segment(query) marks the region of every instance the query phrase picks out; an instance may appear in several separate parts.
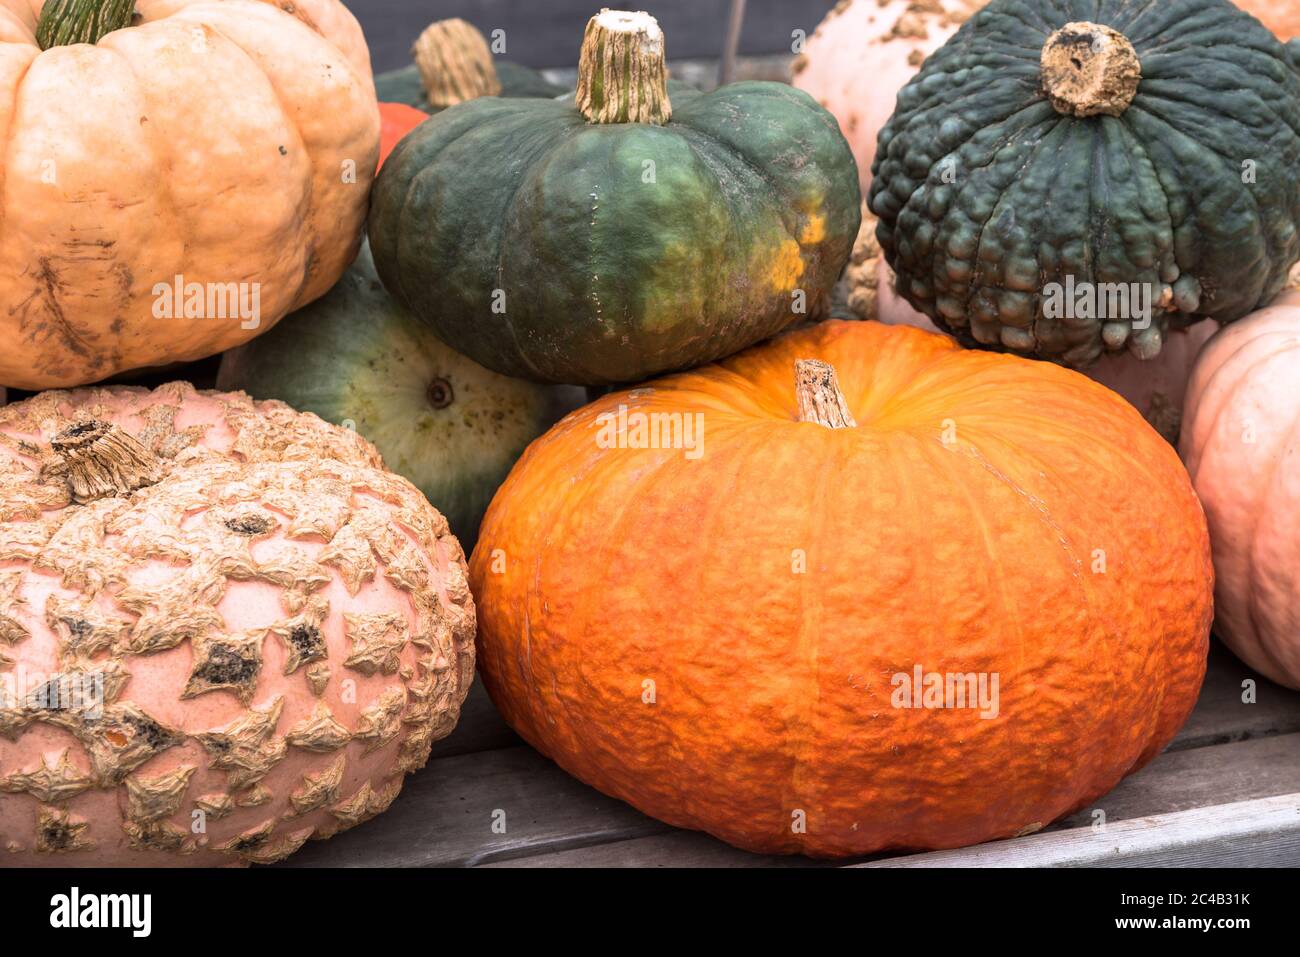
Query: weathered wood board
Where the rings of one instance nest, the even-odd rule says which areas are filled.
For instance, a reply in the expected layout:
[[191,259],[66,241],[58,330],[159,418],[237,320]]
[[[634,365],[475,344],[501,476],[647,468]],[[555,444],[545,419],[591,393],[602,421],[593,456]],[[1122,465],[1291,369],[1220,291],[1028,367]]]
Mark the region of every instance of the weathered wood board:
[[[1261,679],[1218,646],[1212,652],[1205,688],[1189,721],[1166,752],[1093,805],[1033,836],[961,850],[877,859],[871,865],[910,866],[1115,864],[1300,864],[1300,695]],[[578,782],[523,743],[505,726],[480,686],[475,686],[456,732],[440,744],[427,767],[409,778],[402,794],[385,815],[327,842],[309,845],[281,866],[827,866],[805,858],[770,858],[738,851],[706,835],[672,829]],[[1243,702],[1243,694],[1253,689],[1253,703]]]

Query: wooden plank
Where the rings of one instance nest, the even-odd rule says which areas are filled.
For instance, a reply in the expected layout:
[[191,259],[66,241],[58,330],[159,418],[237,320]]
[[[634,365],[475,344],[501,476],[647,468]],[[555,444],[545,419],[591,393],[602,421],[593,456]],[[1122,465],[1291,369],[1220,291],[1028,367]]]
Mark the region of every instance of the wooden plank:
[[[1216,641],[1212,646],[1205,681],[1195,709],[1170,746],[1171,751],[1236,741],[1256,737],[1300,732],[1300,692],[1281,687],[1258,675]],[[1243,681],[1254,681],[1255,703],[1243,702]]]
[[[646,817],[629,806],[585,786],[527,746],[442,758],[408,778],[402,793],[385,814],[333,839],[309,844],[279,866],[466,866],[507,858],[621,840],[668,831],[668,826]],[[504,813],[505,833],[495,833],[493,827]]]
[[1102,811],[1109,822],[1152,814],[1168,813],[1300,791],[1300,734],[1244,740],[1210,747],[1166,752],[1141,771],[1127,778],[1109,793],[1085,809],[1053,825],[1049,830],[1067,829],[1089,825],[1094,821],[1094,811]]
[[[576,781],[528,747],[517,747],[441,759],[408,780],[402,795],[384,816],[322,844],[311,844],[285,863],[289,866],[401,866],[472,865],[545,856],[549,859],[526,861],[531,866],[576,866],[588,861],[610,866],[624,860],[643,866],[751,866],[776,862],[729,848],[705,836],[676,831]],[[1300,735],[1288,735],[1166,753],[1092,806],[1046,832],[1091,825],[1095,809],[1103,810],[1108,826],[1129,819],[1300,791]],[[493,812],[505,811],[506,834],[492,832]],[[676,834],[672,841],[637,840]],[[619,848],[603,846],[624,841]]]
[[830,862],[818,861],[802,856],[769,856],[750,853],[732,847],[704,833],[679,830],[671,830],[663,834],[500,861],[493,861],[480,866],[492,868],[511,867],[538,868],[561,867],[729,867],[747,868],[762,867],[816,867],[835,866]]
[[1290,794],[1136,818],[1109,824],[1102,828],[1085,827],[1063,832],[1040,834],[954,851],[935,852],[855,865],[863,868],[1134,866],[1300,866],[1300,792]]
[[477,676],[466,698],[457,726],[448,737],[434,744],[431,750],[431,760],[445,757],[522,745],[522,741],[500,716],[485,690],[481,680]]
[[[1093,811],[1102,810],[1107,826],[1156,814],[1175,814],[1194,809],[1218,807],[1264,796],[1300,792],[1300,734],[1281,738],[1252,740],[1209,748],[1164,753],[1147,768],[1124,781],[1092,806],[1049,827],[1038,837],[1089,829],[1095,820]],[[734,849],[704,834],[676,831],[666,835],[630,840],[618,844],[573,849],[510,862],[504,866],[672,866],[691,867],[814,866],[818,863],[805,858],[765,857]],[[942,853],[952,855],[977,854],[989,844]],[[886,854],[881,860],[910,860]]]

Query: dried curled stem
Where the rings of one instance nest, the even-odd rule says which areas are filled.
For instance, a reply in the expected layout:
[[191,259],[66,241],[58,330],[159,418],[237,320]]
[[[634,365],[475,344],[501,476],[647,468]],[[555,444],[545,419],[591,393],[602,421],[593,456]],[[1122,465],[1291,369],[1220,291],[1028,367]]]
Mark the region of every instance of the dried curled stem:
[[575,103],[585,117],[592,123],[619,123],[636,122],[663,125],[671,118],[671,106],[667,92],[664,38],[655,18],[644,12],[613,11],[606,8],[588,22],[581,50]]
[[66,483],[74,501],[84,503],[107,497],[122,495],[160,481],[161,473],[157,457],[133,437],[112,423],[91,419],[77,423],[57,434],[51,441],[52,454],[41,466],[41,479],[61,479]]
[[1125,36],[1108,26],[1083,21],[1068,23],[1050,36],[1042,48],[1040,66],[1043,89],[1056,110],[1065,115],[1084,117],[1099,115],[1119,116],[1125,111],[1136,94],[1141,78],[1141,65],[1135,49]]
[[802,359],[795,362],[796,392],[799,413],[798,418],[800,422],[813,422],[831,429],[854,428],[857,424],[847,405],[845,398],[839,386],[836,372],[833,366],[823,361],[812,359]]

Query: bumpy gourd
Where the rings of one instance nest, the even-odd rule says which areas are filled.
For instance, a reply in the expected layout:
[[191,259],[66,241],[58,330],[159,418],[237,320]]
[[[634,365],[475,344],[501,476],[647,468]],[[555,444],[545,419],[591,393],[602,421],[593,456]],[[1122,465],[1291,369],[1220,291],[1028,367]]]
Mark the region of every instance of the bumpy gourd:
[[[1204,516],[1176,453],[1115,394],[1057,365],[962,349],[949,337],[879,323],[827,321],[783,336],[712,366],[613,393],[576,412],[530,446],[488,510],[471,563],[484,682],[502,715],[523,737],[577,777],[673,825],[702,829],[749,850],[839,856],[897,847],[950,847],[1032,831],[1100,796],[1163,749],[1194,705],[1206,663],[1213,578]],[[961,681],[966,706],[930,707],[895,697],[917,669]],[[978,674],[999,682],[997,708],[974,707]]]
[[[880,134],[869,206],[880,219],[879,237],[904,297],[964,342],[1086,366],[1106,351],[1130,350],[1141,359],[1158,355],[1165,333],[1206,316],[1224,322],[1237,319],[1277,295],[1300,251],[1300,79],[1283,45],[1258,22],[1224,0],[1066,0],[994,0],[930,58],[899,96],[897,112]],[[1044,289],[1069,277],[1077,283],[1141,285],[1153,304],[1149,327],[1133,314],[1090,315],[1086,307],[1051,316]]]
[[541,385],[492,373],[437,340],[384,290],[365,243],[357,261],[326,296],[287,318],[269,333],[224,355],[217,383],[219,389],[245,391],[257,399],[278,399],[337,424],[346,424],[374,443],[390,468],[412,481],[443,512],[464,548],[472,550],[482,516],[496,490],[526,446],[564,414],[586,402],[584,389]]
[[859,195],[854,160],[834,120],[807,95],[778,83],[737,83],[703,95],[666,86],[662,35],[651,17],[607,11],[590,21],[573,102],[483,97],[449,108],[408,135],[384,166],[374,193],[369,231],[375,262],[388,290],[447,343],[495,372],[543,381],[594,384],[625,381],[727,355],[814,313],[844,266],[857,228]]
[[[0,140],[4,149],[4,198],[0,206],[0,385],[34,389],[90,383],[124,371],[203,358],[245,341],[331,287],[355,255],[362,233],[379,143],[379,121],[366,43],[355,20],[338,0],[279,2],[180,0],[49,0],[0,0]],[[161,290],[177,284],[198,291],[188,306],[161,298]]]
[[466,585],[463,553],[444,520],[407,481],[385,471],[375,449],[356,435],[276,402],[255,403],[242,394],[202,393],[176,382],[153,391],[121,387],[45,393],[0,409],[0,865],[170,865],[268,863],[376,815],[398,795],[404,774],[425,764],[431,744],[453,728],[474,671],[474,607]]

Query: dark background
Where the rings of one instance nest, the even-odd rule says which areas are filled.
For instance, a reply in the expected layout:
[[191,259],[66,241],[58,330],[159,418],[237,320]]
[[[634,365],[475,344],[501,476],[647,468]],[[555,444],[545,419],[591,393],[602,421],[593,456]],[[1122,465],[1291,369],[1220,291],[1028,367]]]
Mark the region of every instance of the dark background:
[[[586,21],[603,6],[647,11],[656,17],[665,33],[667,54],[670,59],[719,57],[722,49],[729,7],[729,0],[630,0],[625,8],[616,0],[342,0],[360,22],[366,34],[375,73],[409,65],[411,45],[422,30],[434,20],[460,16],[477,26],[485,35],[498,28],[505,30],[506,52],[502,58],[539,68],[575,67]],[[834,0],[748,0],[739,51],[748,55],[790,52],[792,31],[798,27],[809,35],[832,6]]]

